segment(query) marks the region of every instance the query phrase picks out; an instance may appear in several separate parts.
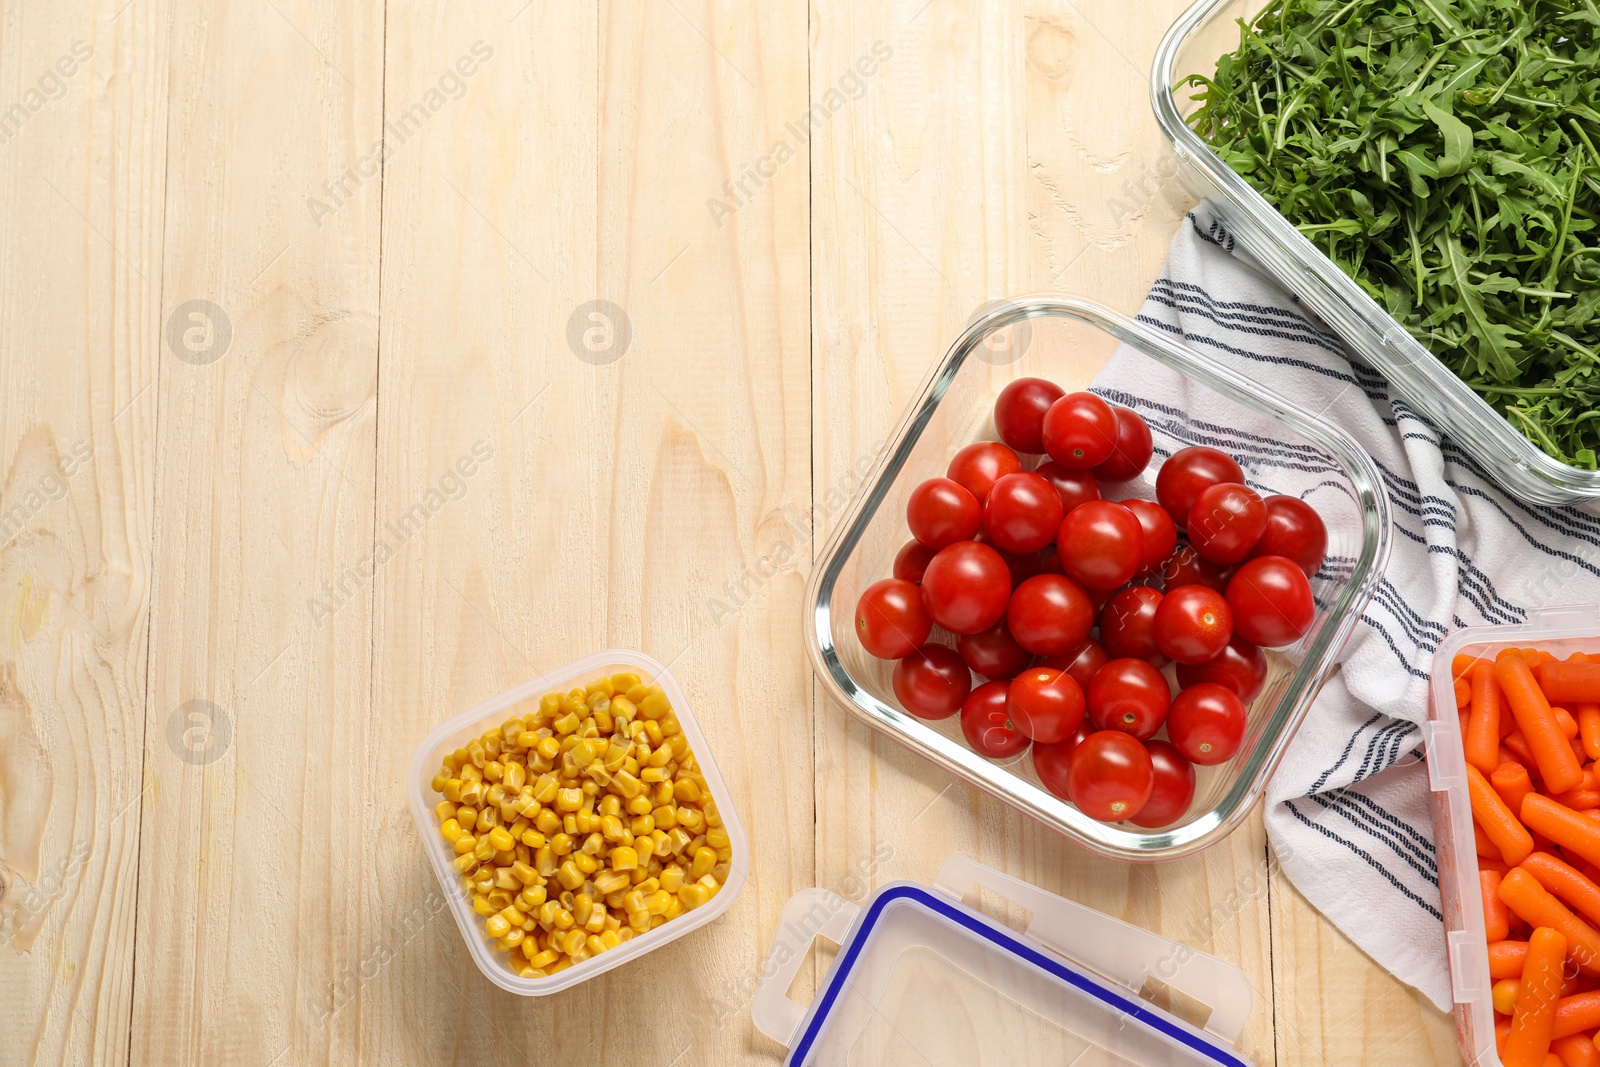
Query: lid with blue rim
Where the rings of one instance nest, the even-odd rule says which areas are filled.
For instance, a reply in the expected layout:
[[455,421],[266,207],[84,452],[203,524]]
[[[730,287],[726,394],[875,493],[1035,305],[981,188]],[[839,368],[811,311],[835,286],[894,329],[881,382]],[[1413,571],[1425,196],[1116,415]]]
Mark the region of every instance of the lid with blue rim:
[[[1065,1065],[1076,1067],[1187,1067],[1200,1064],[1252,1067],[1234,1047],[1250,1009],[1252,993],[1243,973],[1232,965],[958,856],[944,863],[932,887],[903,882],[883,886],[859,906],[823,889],[802,890],[784,906],[751,1008],[756,1027],[789,1048],[787,1063],[797,1065]],[[812,1003],[803,1006],[787,997],[788,987],[818,936],[840,945]],[[962,901],[980,887],[1028,916],[1020,931],[1000,923]],[[1156,1006],[1146,995],[1160,988],[1169,1007]]]

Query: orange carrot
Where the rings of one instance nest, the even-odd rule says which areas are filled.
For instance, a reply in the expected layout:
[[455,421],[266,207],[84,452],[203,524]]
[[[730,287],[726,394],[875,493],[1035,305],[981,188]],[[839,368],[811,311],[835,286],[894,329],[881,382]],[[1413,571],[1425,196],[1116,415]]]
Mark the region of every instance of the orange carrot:
[[1496,980],[1507,978],[1520,978],[1527,951],[1527,941],[1503,940],[1488,944],[1490,978]]
[[1559,1058],[1564,1067],[1600,1067],[1600,1049],[1597,1049],[1591,1037],[1583,1034],[1565,1036],[1552,1041],[1551,1049]]
[[1506,862],[1513,865],[1519,863],[1532,851],[1534,844],[1532,836],[1476,767],[1468,764],[1465,769],[1468,782],[1469,800],[1474,817],[1501,853]]
[[1557,794],[1553,799],[1565,806],[1579,811],[1600,808],[1600,790],[1587,789],[1577,789],[1567,793]]
[[1546,1053],[1541,1067],[1565,1067],[1560,1058],[1554,1051]]
[[1474,820],[1475,849],[1480,861],[1491,859],[1499,859],[1503,862],[1499,848],[1491,840],[1478,822]]
[[1525,659],[1502,653],[1495,663],[1494,673],[1548,790],[1559,793],[1575,788],[1581,778],[1581,767]]
[[1497,858],[1481,856],[1476,857],[1480,871],[1492,871],[1502,876],[1510,870],[1510,866]]
[[1461,677],[1470,675],[1481,660],[1477,657],[1465,654],[1458,654],[1452,659],[1451,670],[1453,677]]
[[1527,768],[1517,762],[1498,765],[1490,775],[1490,784],[1506,803],[1513,813],[1519,812],[1524,798],[1534,790]]
[[1563,998],[1557,1007],[1553,1037],[1557,1038],[1593,1030],[1600,1026],[1600,990]]
[[1515,761],[1523,764],[1528,767],[1531,773],[1538,773],[1537,761],[1520,730],[1514,729],[1511,733],[1502,738],[1503,747],[1511,751],[1515,757]]
[[1547,662],[1537,668],[1537,680],[1548,701],[1590,703],[1600,703],[1600,663],[1557,662]]
[[1567,950],[1567,939],[1556,929],[1541,927],[1533,932],[1515,1001],[1511,1028],[1502,1060],[1505,1067],[1542,1067],[1551,1043],[1559,995],[1562,969]]
[[1592,972],[1600,971],[1600,933],[1576,916],[1529,874],[1520,867],[1509,872],[1502,881],[1498,894],[1510,910],[1535,928],[1548,927],[1562,934],[1574,961],[1581,967]]
[[1591,923],[1600,923],[1600,887],[1572,866],[1547,854],[1533,853],[1520,866],[1535,878],[1542,885]]
[[1491,665],[1480,661],[1471,673],[1469,722],[1463,741],[1467,762],[1476,766],[1485,774],[1491,774],[1498,763],[1498,753],[1500,718],[1500,696]]
[[1576,704],[1576,717],[1579,725],[1581,738],[1586,757],[1591,760],[1600,759],[1600,703],[1580,702]]
[[[1480,889],[1484,913],[1486,940],[1491,943],[1505,940],[1509,931],[1510,913],[1504,902],[1499,899],[1498,891],[1503,879],[1501,874],[1493,871],[1479,870]],[[1527,865],[1534,857],[1530,857],[1522,862]],[[1537,877],[1537,872],[1530,870]]]
[[1496,1014],[1494,1024],[1497,1053],[1503,1055],[1506,1041],[1509,1036],[1511,1021],[1509,1017]]
[[1569,740],[1579,737],[1579,726],[1569,710],[1563,706],[1552,705],[1552,713],[1564,736]]
[[[1520,813],[1525,829],[1538,832],[1563,848],[1575,853],[1591,863],[1600,864],[1600,823],[1547,797],[1534,793],[1524,798]],[[1492,829],[1485,823],[1486,831]]]
[[1467,679],[1462,677],[1456,677],[1453,684],[1455,701],[1458,708],[1468,704],[1471,697],[1471,687]]

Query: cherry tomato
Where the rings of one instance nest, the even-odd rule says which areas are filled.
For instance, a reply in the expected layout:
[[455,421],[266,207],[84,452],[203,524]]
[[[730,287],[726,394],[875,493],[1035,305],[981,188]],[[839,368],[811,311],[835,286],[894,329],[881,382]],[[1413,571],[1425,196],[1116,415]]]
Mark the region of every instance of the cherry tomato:
[[1233,635],[1234,619],[1227,599],[1215,590],[1203,585],[1188,585],[1170,589],[1154,614],[1153,637],[1162,652],[1178,662],[1185,664],[1205,663],[1224,651]]
[[919,584],[928,563],[933,557],[936,550],[913,539],[901,547],[894,560],[892,571],[894,577]]
[[1016,755],[1028,747],[1031,740],[1014,727],[1007,713],[1007,681],[988,681],[974,689],[963,704],[960,713],[960,722],[963,734],[971,748],[992,759],[1001,759]]
[[958,451],[949,464],[947,476],[967,489],[981,504],[986,501],[995,482],[1001,477],[1022,471],[1021,461],[1013,450],[998,442],[982,441],[967,446]]
[[1214,683],[1201,683],[1182,690],[1172,704],[1167,722],[1168,736],[1175,747],[1191,762],[1204,766],[1218,765],[1234,757],[1241,745],[1247,724],[1247,714],[1244,704],[1233,690]]
[[967,666],[955,650],[943,645],[927,644],[897,662],[892,673],[892,687],[897,698],[908,712],[924,719],[944,719],[958,712],[970,692],[971,676]]
[[1043,440],[1043,424],[1046,413],[1052,404],[1064,394],[1061,388],[1043,379],[1027,377],[1017,379],[1004,387],[997,398],[994,411],[994,421],[999,438],[1018,452],[1039,454],[1045,451]]
[[1164,509],[1154,502],[1135,498],[1120,501],[1139,519],[1143,535],[1140,574],[1158,574],[1162,564],[1175,552],[1177,545],[1177,529],[1171,518]]
[[989,546],[971,541],[962,541],[940,550],[928,564],[921,585],[923,601],[934,621],[955,634],[975,633],[993,626],[1004,615],[1011,591],[1010,573],[999,553]]
[[1117,426],[1116,442],[1109,458],[1093,468],[1096,477],[1105,482],[1120,483],[1134,479],[1147,468],[1153,454],[1152,434],[1145,420],[1137,413],[1126,407],[1115,406],[1113,410]]
[[1070,736],[1083,721],[1085,706],[1083,690],[1066,672],[1049,668],[1034,667],[1023,672],[1011,680],[1008,688],[1007,714],[1016,728],[1033,740],[1047,744],[1061,741]]
[[1098,484],[1092,472],[1079,470],[1070,470],[1053,461],[1046,461],[1033,472],[1048,481],[1055,489],[1062,502],[1064,516],[1080,504],[1101,498]]
[[981,508],[976,497],[959,483],[947,478],[932,478],[923,482],[912,491],[907,503],[907,521],[913,536],[922,543],[937,550],[958,542],[970,540],[977,532],[981,518]]
[[1057,535],[1057,544],[1065,574],[1089,589],[1112,590],[1126,584],[1138,570],[1143,558],[1143,535],[1141,523],[1134,513],[1120,503],[1105,501],[1092,501],[1078,506],[1063,519]]
[[1019,645],[1030,652],[1048,656],[1061,654],[1072,650],[1088,636],[1094,624],[1095,613],[1089,598],[1083,589],[1066,577],[1053,574],[1040,574],[1025,581],[1013,592],[1006,616],[1007,626]]
[[[1013,553],[1000,551],[1000,555],[1005,562],[1010,576],[1013,590],[1028,579],[1042,572],[1042,552]],[[984,534],[980,531],[979,540],[986,543]]]
[[1226,599],[1233,612],[1235,629],[1245,639],[1264,648],[1281,648],[1292,644],[1309,631],[1315,620],[1316,608],[1311,589],[1304,573],[1294,561],[1282,556],[1263,556],[1246,561],[1229,580]]
[[865,590],[858,602],[855,619],[858,636],[863,646],[870,654],[883,659],[899,659],[909,654],[925,642],[932,628],[932,619],[923,604],[920,591],[914,583],[896,578],[887,578],[874,583]]
[[1094,675],[1088,688],[1086,700],[1088,720],[1097,730],[1113,730],[1129,734],[1141,740],[1154,736],[1166,719],[1171,699],[1170,686],[1160,670],[1142,659],[1122,658],[1111,660]]
[[982,632],[958,636],[956,646],[959,654],[974,672],[988,679],[1008,679],[1027,667],[1033,655],[1016,643],[1003,620]]
[[1157,643],[1153,625],[1163,594],[1157,590],[1139,585],[1116,592],[1106,604],[1099,615],[1100,638],[1110,658],[1132,657],[1148,660],[1158,667],[1164,665],[1167,660]]
[[1159,740],[1146,741],[1146,748],[1151,760],[1154,773],[1154,784],[1151,797],[1131,821],[1136,825],[1147,828],[1163,827],[1175,822],[1189,811],[1195,790],[1196,775],[1192,764],[1170,742]]
[[1234,568],[1203,559],[1190,545],[1182,545],[1160,567],[1159,574],[1166,588],[1170,589],[1186,585],[1203,585],[1224,593]]
[[1247,705],[1260,693],[1266,678],[1268,666],[1263,650],[1236,635],[1216,657],[1202,664],[1179,664],[1176,673],[1180,687],[1188,687],[1203,682],[1217,683],[1233,690]]
[[1251,551],[1252,556],[1281,555],[1294,561],[1310,579],[1315,575],[1326,557],[1327,531],[1322,519],[1310,505],[1295,497],[1275,495],[1265,499],[1266,521],[1264,532]]
[[1079,728],[1065,740],[1050,744],[1034,743],[1032,751],[1032,763],[1036,773],[1047,790],[1061,799],[1070,799],[1068,778],[1071,754],[1092,731],[1084,724],[1080,724]]
[[1086,689],[1094,674],[1109,661],[1110,657],[1101,643],[1091,638],[1086,638],[1082,643],[1067,652],[1046,660],[1040,665],[1066,671],[1082,687]]
[[1157,474],[1156,485],[1157,498],[1180,529],[1185,527],[1190,508],[1201,492],[1213,485],[1224,483],[1244,483],[1244,474],[1237,462],[1219,450],[1204,446],[1190,446],[1176,452],[1162,464]]
[[1070,470],[1088,470],[1110,458],[1117,440],[1117,420],[1112,408],[1102,399],[1089,392],[1075,392],[1062,397],[1053,403],[1044,418],[1043,439],[1045,450],[1055,462]]
[[1100,731],[1089,735],[1071,752],[1068,775],[1068,793],[1073,802],[1088,816],[1104,822],[1116,822],[1135,817],[1152,796],[1154,788],[1154,767],[1145,746],[1138,739],[1116,731]]
[[1060,498],[1049,482],[1033,473],[1022,472],[1004,475],[995,482],[983,511],[982,525],[989,541],[1000,550],[1013,553],[1037,552],[1055,539],[1064,514]]
[[1203,558],[1223,564],[1237,563],[1247,556],[1265,529],[1267,520],[1266,507],[1260,496],[1246,486],[1235,483],[1220,483],[1204,490],[1196,498],[1188,513],[1187,532],[1191,545]]

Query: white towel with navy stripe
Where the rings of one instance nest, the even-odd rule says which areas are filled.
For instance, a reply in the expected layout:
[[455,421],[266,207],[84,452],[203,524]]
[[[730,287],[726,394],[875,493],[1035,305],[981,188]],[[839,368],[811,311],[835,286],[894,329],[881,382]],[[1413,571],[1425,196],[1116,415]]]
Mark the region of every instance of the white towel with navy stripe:
[[[1352,363],[1336,337],[1309,319],[1296,301],[1236,256],[1233,239],[1201,204],[1173,239],[1167,265],[1138,316],[1204,354],[1347,430],[1378,462],[1394,515],[1393,549],[1382,583],[1344,650],[1340,670],[1324,687],[1268,787],[1264,821],[1280,869],[1306,898],[1371,957],[1447,1011],[1451,1003],[1420,723],[1425,718],[1432,656],[1445,633],[1465,625],[1520,623],[1528,605],[1600,602],[1600,520],[1573,509],[1529,507],[1499,491],[1478,462],[1407,407],[1373,369]],[[1093,385],[1097,392],[1139,410],[1152,424],[1161,455],[1188,444],[1211,444],[1236,456],[1257,490],[1301,496],[1316,507],[1321,494],[1344,491],[1275,442],[1270,421],[1246,425],[1204,409],[1187,380],[1124,345]]]

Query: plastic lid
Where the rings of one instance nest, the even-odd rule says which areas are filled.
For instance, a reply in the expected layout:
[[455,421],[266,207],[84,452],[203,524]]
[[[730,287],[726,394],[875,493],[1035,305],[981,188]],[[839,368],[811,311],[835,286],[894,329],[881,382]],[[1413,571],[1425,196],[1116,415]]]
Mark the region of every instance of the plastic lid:
[[[946,861],[933,888],[902,882],[883,886],[860,908],[823,889],[803,890],[785,905],[751,1010],[757,1028],[790,1048],[787,1064],[930,1065],[958,1062],[1057,1063],[1083,1067],[1176,1067],[1200,1064],[1250,1066],[1234,1049],[1253,997],[1239,968],[959,857]],[[809,1008],[790,1000],[785,992],[818,935],[838,942],[840,949]],[[960,902],[968,889],[980,885],[1031,911],[1029,925],[1020,935]],[[1152,977],[1212,1010],[1201,1030],[1143,999],[1138,992]]]

